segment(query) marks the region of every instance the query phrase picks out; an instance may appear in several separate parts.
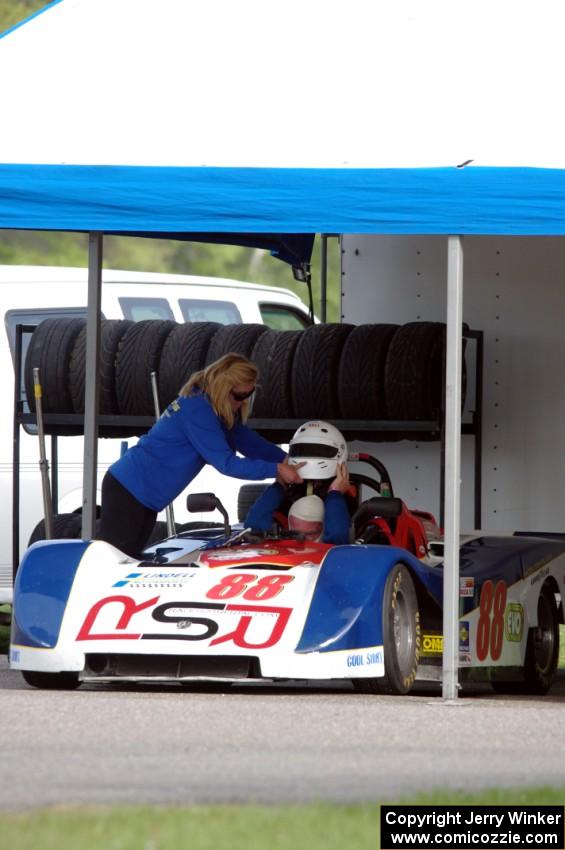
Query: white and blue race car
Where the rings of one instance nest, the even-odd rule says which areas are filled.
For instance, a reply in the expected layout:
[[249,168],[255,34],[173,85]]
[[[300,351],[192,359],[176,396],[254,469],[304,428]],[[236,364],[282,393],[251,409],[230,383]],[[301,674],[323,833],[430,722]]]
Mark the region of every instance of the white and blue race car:
[[[16,576],[9,665],[21,671],[27,683],[38,688],[73,688],[84,682],[148,681],[165,682],[268,680],[349,680],[362,692],[407,694],[418,680],[441,680],[443,567],[441,534],[432,515],[408,509],[400,499],[379,495],[362,503],[354,515],[355,541],[350,545],[332,545],[307,541],[280,529],[259,537],[248,530],[204,526],[177,534],[146,550],[138,561],[102,541],[56,540],[37,542],[27,550]],[[497,536],[476,533],[461,540],[460,561],[459,665],[461,681],[488,680],[497,691],[543,694],[550,688],[557,668],[560,625],[563,621],[562,590],[565,580],[565,535],[520,534]],[[366,454],[356,457],[379,470],[380,481],[358,476],[378,493],[393,491],[384,467]],[[189,507],[198,511],[219,507],[211,493],[189,497]]]

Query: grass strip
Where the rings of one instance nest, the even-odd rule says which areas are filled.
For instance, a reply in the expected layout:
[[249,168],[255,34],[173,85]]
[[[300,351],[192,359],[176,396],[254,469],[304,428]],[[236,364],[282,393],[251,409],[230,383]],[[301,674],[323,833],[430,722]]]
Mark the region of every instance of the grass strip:
[[7,654],[9,649],[10,629],[9,621],[11,617],[11,607],[8,603],[4,605],[0,605],[0,617],[0,654]]
[[[283,850],[379,850],[379,808],[377,804],[345,805],[319,803],[310,805],[280,806],[236,805],[176,807],[60,807],[0,815],[0,831],[3,846],[12,850],[143,850]],[[473,793],[439,791],[398,801],[410,805],[564,805],[565,788],[535,788],[495,790]]]

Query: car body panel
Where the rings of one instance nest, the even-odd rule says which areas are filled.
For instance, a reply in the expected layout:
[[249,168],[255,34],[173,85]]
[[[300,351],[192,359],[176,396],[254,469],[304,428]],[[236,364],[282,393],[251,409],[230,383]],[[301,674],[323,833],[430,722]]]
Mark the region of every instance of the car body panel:
[[[358,544],[339,546],[269,536],[248,542],[237,533],[228,541],[218,530],[187,532],[147,549],[144,561],[134,560],[103,541],[47,541],[32,545],[21,563],[16,582],[10,664],[15,669],[49,672],[77,671],[82,679],[114,680],[121,678],[171,680],[201,678],[332,679],[380,678],[385,675],[384,593],[388,576],[399,562],[409,570],[418,598],[423,641],[417,678],[437,678],[441,664],[442,560],[430,553],[420,559],[399,546]],[[565,580],[565,540],[520,536],[490,536],[479,534],[464,538],[461,548],[459,664],[466,674],[495,675],[497,667],[519,672],[525,661],[528,630],[537,626],[537,603],[542,586],[549,582],[563,619],[560,596]],[[160,660],[153,670],[151,658]]]

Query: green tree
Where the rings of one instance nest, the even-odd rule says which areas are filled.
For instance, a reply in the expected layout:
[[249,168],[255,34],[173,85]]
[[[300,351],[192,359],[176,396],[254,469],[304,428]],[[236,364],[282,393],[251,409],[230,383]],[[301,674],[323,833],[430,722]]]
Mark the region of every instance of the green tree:
[[46,0],[0,0],[0,33],[20,22],[49,4]]

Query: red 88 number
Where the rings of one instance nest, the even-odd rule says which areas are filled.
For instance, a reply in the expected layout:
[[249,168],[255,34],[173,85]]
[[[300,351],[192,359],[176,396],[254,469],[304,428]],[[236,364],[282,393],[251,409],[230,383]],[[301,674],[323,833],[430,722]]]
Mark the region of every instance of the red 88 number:
[[[502,580],[498,581],[495,587],[491,580],[486,580],[482,586],[479,607],[479,617],[477,627],[476,649],[478,661],[483,661],[487,658],[490,648],[490,656],[492,660],[497,660],[501,657],[504,635],[504,613],[506,605],[507,590],[506,583]],[[491,621],[491,612],[493,616]]]
[[206,597],[213,599],[229,599],[241,595],[247,600],[256,601],[263,601],[271,599],[278,595],[288,583],[292,581],[294,577],[287,574],[267,575],[258,580],[256,584],[257,574],[242,574],[234,573],[223,577],[221,581],[207,592]]

